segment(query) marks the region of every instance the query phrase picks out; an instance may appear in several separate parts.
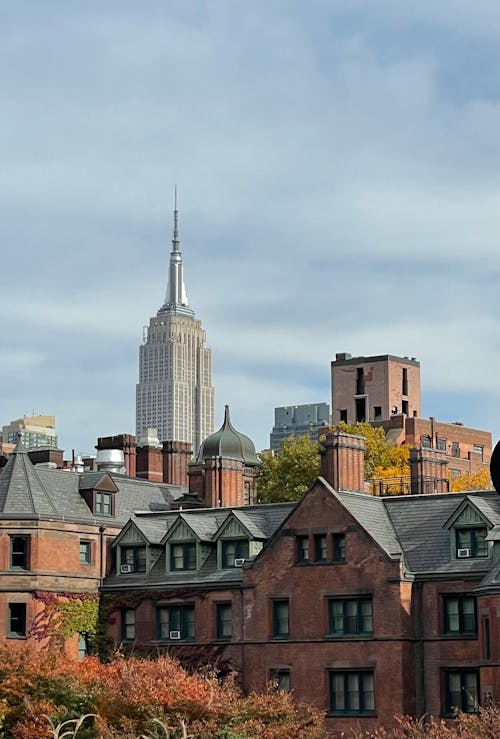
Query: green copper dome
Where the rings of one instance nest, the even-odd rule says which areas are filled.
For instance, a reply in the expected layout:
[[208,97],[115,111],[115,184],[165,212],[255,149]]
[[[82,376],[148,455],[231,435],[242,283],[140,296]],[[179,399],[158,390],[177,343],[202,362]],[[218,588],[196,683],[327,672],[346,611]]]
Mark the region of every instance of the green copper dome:
[[226,405],[223,425],[219,430],[205,439],[200,448],[198,457],[198,461],[211,457],[220,457],[239,460],[250,465],[255,465],[259,463],[256,453],[254,444],[249,437],[235,430],[230,421],[229,410],[229,406]]

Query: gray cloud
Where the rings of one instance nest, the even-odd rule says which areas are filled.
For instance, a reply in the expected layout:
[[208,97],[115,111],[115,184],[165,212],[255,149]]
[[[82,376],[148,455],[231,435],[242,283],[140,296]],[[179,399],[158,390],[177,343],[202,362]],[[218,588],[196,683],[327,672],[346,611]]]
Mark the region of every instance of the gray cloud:
[[[55,2],[4,5],[0,11],[0,87],[3,114],[0,123],[0,234],[4,254],[0,268],[0,305],[5,324],[2,374],[12,379],[1,409],[5,421],[35,409],[57,413],[63,445],[89,450],[97,435],[132,430],[138,347],[142,326],[163,301],[170,236],[171,192],[176,181],[180,192],[182,241],[189,299],[205,325],[214,353],[219,418],[224,401],[232,403],[234,423],[264,447],[276,404],[329,400],[329,363],[336,351],[408,354],[422,359],[425,409],[446,421],[453,401],[460,420],[491,428],[499,437],[498,388],[491,386],[491,368],[498,365],[498,118],[496,4],[452,0],[409,7],[393,0],[333,3],[324,0],[139,4],[125,0],[119,3],[63,4]],[[480,402],[481,388],[488,388],[488,402]]]

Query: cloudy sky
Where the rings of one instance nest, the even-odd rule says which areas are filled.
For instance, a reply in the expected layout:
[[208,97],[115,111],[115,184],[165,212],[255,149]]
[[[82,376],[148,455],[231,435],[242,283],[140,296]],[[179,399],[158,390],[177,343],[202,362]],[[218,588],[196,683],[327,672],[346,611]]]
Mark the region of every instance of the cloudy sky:
[[204,324],[213,353],[218,427],[225,402],[231,405],[233,422],[261,448],[267,446],[275,406],[330,400],[329,366],[336,353],[410,355],[422,361],[423,414],[490,430],[500,437],[499,258],[499,6],[497,0],[423,0],[417,4],[395,0],[29,0],[0,0],[0,301],[2,321],[0,376],[0,424],[31,412],[55,414],[62,448],[90,453],[98,436],[134,431],[135,387],[142,327],[163,303],[170,247],[174,183],[179,189],[181,242],[189,301]]

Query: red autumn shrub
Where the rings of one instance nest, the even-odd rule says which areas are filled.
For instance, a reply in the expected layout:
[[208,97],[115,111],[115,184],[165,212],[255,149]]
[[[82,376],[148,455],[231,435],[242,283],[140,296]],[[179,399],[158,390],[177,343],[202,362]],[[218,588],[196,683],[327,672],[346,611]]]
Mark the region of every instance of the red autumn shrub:
[[153,719],[161,720],[177,737],[180,726],[184,724],[189,735],[206,739],[257,739],[320,739],[323,735],[321,713],[315,709],[296,705],[289,694],[273,693],[243,697],[231,677],[222,684],[214,674],[187,673],[176,660],[164,655],[153,660],[120,657],[105,665],[94,658],[87,658],[81,662],[69,662],[63,655],[35,652],[29,649],[16,650],[10,648],[0,648],[0,718],[3,712],[2,736],[20,739],[43,739],[52,735],[50,725],[41,715],[46,714],[54,724],[89,713],[99,714],[94,727],[93,721],[80,730],[78,736],[83,738],[97,735],[103,739],[114,739],[151,734],[155,725]]

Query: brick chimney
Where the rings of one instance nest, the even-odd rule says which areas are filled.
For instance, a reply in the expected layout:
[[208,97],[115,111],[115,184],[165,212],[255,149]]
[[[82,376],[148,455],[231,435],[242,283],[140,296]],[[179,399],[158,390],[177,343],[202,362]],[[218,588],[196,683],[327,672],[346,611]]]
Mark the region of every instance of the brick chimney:
[[163,483],[163,457],[162,448],[157,435],[157,430],[154,428],[148,428],[143,433],[137,443],[136,470],[136,477],[156,482]]
[[435,493],[444,493],[449,492],[449,482],[447,474],[447,470],[448,460],[446,452],[429,448],[419,447],[410,448],[410,462],[411,494],[415,495]]
[[325,440],[321,442],[321,474],[335,490],[349,490],[364,491],[364,464],[365,442],[363,437],[339,432],[327,434]]
[[188,466],[192,459],[193,449],[191,444],[187,442],[169,441],[164,441],[162,450],[163,460],[163,482],[174,485],[188,486]]
[[124,463],[126,474],[132,477],[136,477],[136,439],[134,435],[130,434],[122,434],[118,435],[105,437],[99,437],[97,441],[96,450],[102,450],[117,449],[123,451],[124,457]]

